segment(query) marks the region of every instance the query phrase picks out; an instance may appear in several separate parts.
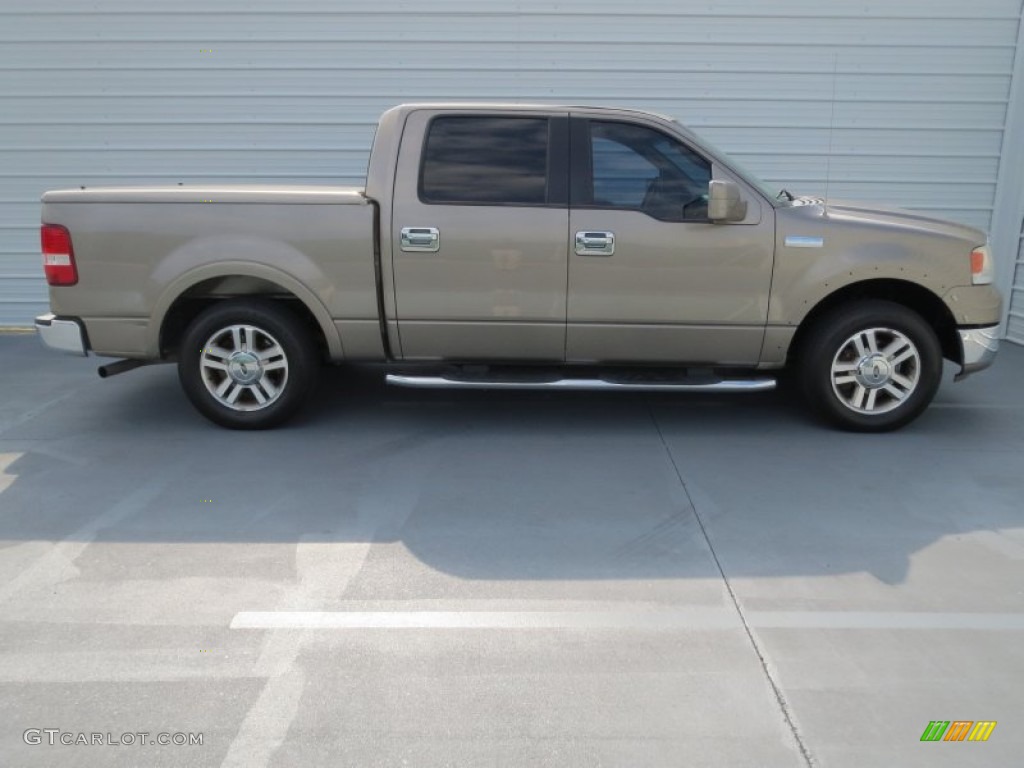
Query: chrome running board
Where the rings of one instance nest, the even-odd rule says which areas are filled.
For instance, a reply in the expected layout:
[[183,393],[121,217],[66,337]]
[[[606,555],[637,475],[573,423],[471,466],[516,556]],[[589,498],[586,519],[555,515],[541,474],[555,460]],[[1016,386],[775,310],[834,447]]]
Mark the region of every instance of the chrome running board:
[[588,378],[567,378],[548,380],[505,380],[478,378],[464,379],[439,376],[425,376],[386,374],[386,382],[391,385],[414,388],[435,389],[461,388],[466,389],[538,390],[629,391],[682,392],[757,392],[773,390],[776,386],[776,380],[769,378],[747,379],[724,379],[688,382],[682,379],[677,383],[658,381],[645,382],[641,380],[622,381]]

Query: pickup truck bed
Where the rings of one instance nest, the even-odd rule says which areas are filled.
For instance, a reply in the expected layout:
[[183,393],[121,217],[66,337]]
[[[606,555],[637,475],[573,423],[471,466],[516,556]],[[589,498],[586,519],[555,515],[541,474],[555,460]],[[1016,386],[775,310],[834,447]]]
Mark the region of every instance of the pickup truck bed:
[[[302,187],[182,186],[142,188],[102,188],[47,192],[43,199],[44,220],[59,220],[72,231],[80,278],[73,290],[53,291],[50,309],[58,316],[77,316],[87,328],[91,350],[99,355],[140,359],[159,357],[169,351],[161,338],[161,324],[174,302],[189,296],[290,295],[298,298],[320,323],[327,351],[332,360],[353,359],[383,358],[374,256],[374,207],[356,187]],[[233,263],[244,262],[237,271]]]

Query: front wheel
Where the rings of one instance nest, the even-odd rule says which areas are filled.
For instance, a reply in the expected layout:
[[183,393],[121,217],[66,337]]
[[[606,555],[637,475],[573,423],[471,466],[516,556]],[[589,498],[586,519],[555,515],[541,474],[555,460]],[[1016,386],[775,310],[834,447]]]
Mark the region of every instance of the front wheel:
[[307,400],[318,374],[318,358],[308,330],[287,308],[268,301],[241,299],[215,304],[198,316],[186,330],[179,351],[179,379],[188,398],[203,415],[221,426],[236,429],[265,429],[279,425],[291,417]]
[[800,351],[797,374],[802,392],[809,405],[819,416],[844,429],[863,432],[880,432],[901,428],[921,414],[932,400],[941,382],[942,362],[941,348],[933,330],[918,314],[898,304],[884,301],[867,301],[835,310],[819,321],[805,340]]

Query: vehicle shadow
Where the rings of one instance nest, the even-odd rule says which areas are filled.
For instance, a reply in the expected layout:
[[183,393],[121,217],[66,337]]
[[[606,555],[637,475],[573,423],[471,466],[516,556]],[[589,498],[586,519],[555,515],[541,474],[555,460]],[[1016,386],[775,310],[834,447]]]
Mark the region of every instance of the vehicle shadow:
[[904,431],[880,436],[837,433],[809,420],[785,392],[732,396],[403,390],[385,386],[378,371],[328,370],[311,406],[290,426],[271,432],[230,432],[208,424],[186,403],[171,367],[158,366],[104,382],[81,379],[79,394],[0,434],[0,451],[8,457],[0,499],[0,537],[10,547],[26,541],[86,538],[97,542],[256,543],[363,541],[400,544],[431,571],[466,580],[557,580],[718,578],[708,541],[730,577],[869,573],[887,585],[903,582],[914,554],[948,536],[1022,525],[1019,500],[1024,489],[1024,415],[1019,407],[961,408],[955,396]]

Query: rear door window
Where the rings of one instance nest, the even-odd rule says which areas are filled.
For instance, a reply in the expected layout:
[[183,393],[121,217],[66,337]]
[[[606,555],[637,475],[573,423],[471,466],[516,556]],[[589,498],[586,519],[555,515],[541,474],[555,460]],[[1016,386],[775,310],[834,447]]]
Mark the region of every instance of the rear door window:
[[528,117],[445,116],[434,119],[430,124],[425,142],[420,179],[419,196],[424,203],[447,204],[483,204],[544,205],[549,203],[549,119]]

